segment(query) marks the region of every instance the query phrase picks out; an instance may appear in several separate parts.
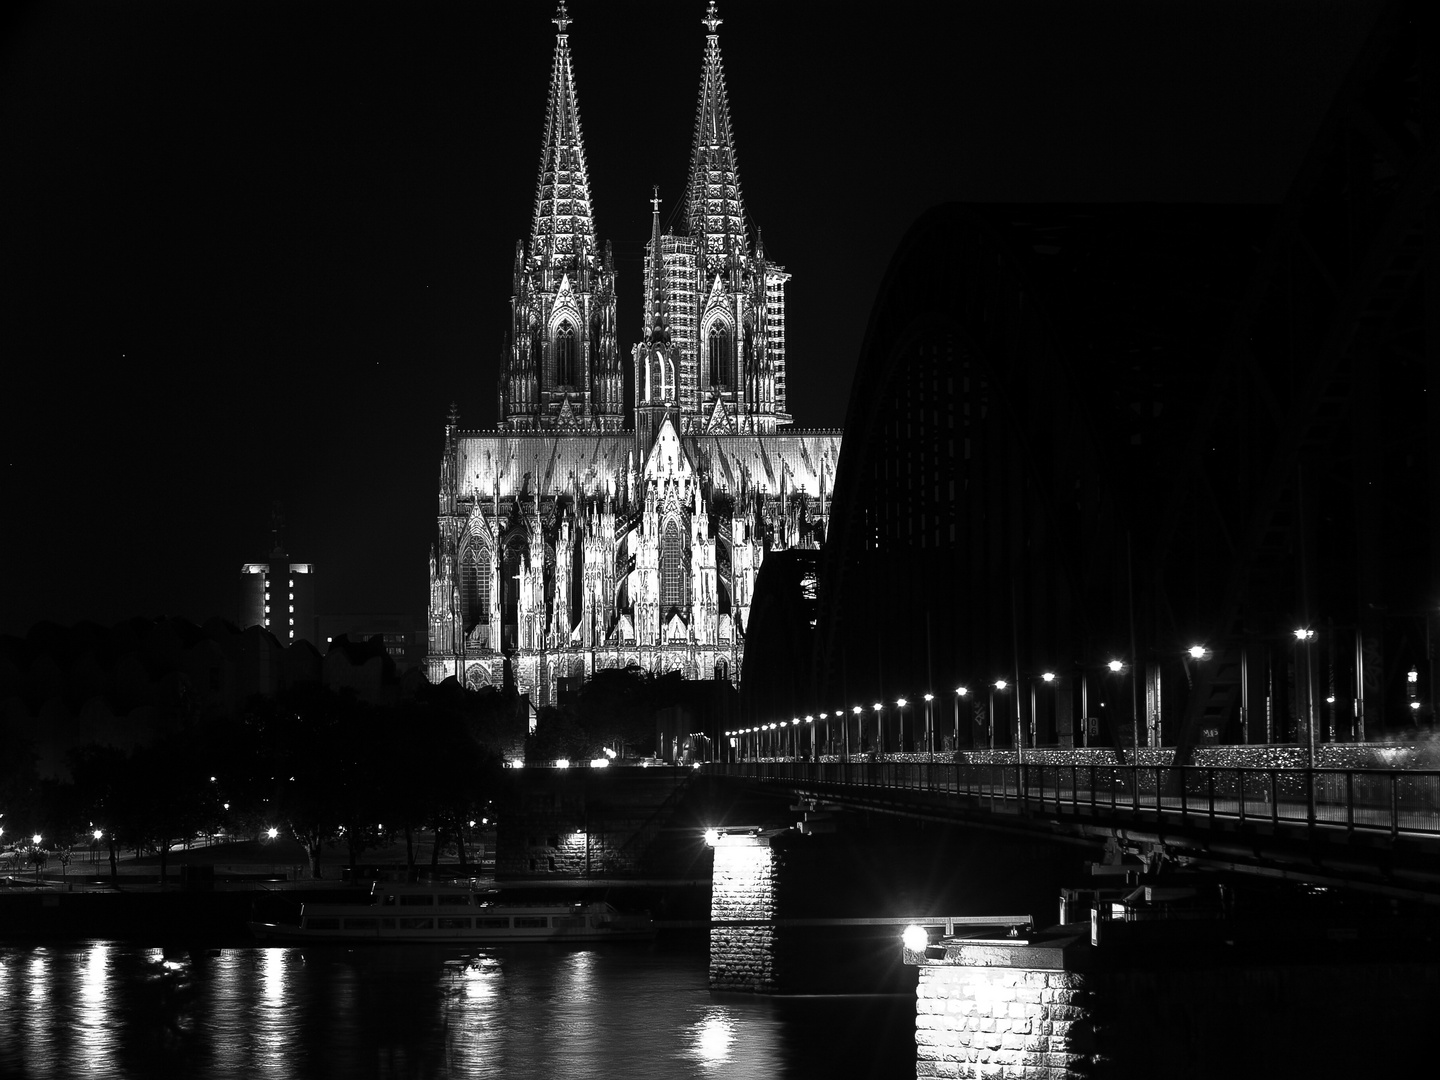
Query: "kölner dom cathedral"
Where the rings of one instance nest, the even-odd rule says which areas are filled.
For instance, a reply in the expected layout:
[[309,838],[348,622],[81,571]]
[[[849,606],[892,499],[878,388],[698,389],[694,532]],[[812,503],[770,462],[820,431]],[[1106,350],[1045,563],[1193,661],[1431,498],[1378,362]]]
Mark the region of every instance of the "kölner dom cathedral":
[[499,384],[499,430],[461,431],[453,408],[444,435],[437,542],[431,549],[428,676],[433,683],[453,675],[472,687],[503,685],[507,659],[519,690],[542,707],[604,668],[637,664],[647,671],[740,681],[747,621],[757,574],[768,552],[822,544],[841,439],[839,432],[792,429],[786,403],[785,273],[747,229],[721,57],[715,3],[708,7],[697,113],[680,232],[661,232],[659,192],[655,193],[642,294],[626,304],[644,308],[639,341],[631,352],[632,411],[627,411],[617,314],[621,307],[610,249],[596,231],[567,31],[571,22],[561,2],[545,113],[543,146],[529,242],[516,245],[511,326]]

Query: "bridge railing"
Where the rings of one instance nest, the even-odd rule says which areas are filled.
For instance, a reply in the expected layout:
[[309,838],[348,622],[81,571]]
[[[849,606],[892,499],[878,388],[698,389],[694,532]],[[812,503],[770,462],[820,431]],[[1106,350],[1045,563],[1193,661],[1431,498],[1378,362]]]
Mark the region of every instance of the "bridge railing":
[[987,800],[995,812],[1013,813],[1025,810],[1092,816],[1120,815],[1150,817],[1200,825],[1217,819],[1305,825],[1359,831],[1440,835],[1440,770],[1409,770],[1132,765],[1084,763],[970,763],[913,761],[779,761],[712,764],[715,772],[763,781],[816,783]]

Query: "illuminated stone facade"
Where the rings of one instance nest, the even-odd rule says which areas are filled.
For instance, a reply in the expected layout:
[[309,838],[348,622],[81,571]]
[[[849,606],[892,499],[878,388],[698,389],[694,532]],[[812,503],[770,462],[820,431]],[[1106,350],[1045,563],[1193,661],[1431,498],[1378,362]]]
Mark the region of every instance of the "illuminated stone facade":
[[597,240],[567,32],[570,21],[562,2],[546,111],[544,142],[529,244],[517,246],[510,336],[499,384],[500,430],[463,432],[453,411],[446,427],[439,493],[438,538],[431,551],[427,673],[433,682],[453,675],[469,686],[502,685],[508,659],[517,687],[538,706],[553,704],[599,669],[637,664],[648,671],[739,680],[754,581],[767,551],[821,544],[841,433],[793,430],[785,404],[785,273],[746,231],[713,2],[703,20],[707,33],[682,235],[661,234],[658,191],[652,201],[652,234],[647,248],[642,333],[633,356],[633,412],[624,410],[625,378],[617,356],[615,275],[608,247]]

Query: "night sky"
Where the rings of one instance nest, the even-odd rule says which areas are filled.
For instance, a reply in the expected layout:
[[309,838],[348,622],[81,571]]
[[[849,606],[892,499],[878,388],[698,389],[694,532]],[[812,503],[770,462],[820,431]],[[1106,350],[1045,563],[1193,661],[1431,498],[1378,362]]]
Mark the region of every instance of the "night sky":
[[[22,633],[36,621],[112,623],[132,616],[235,617],[238,566],[269,551],[271,505],[283,504],[290,556],[317,563],[319,612],[394,612],[423,617],[444,414],[455,400],[464,427],[492,426],[515,243],[528,237],[554,34],[552,2],[93,2],[40,5],[8,18],[0,48],[0,403],[4,519],[0,633]],[[747,212],[763,230],[766,253],[792,271],[788,312],[790,409],[804,427],[840,426],[874,295],[896,244],[920,212],[942,201],[1279,201],[1375,11],[1374,2],[1015,0],[851,5],[722,0],[720,33]],[[572,1],[570,38],[599,235],[613,244],[620,281],[621,355],[627,360],[641,320],[640,263],[654,183],[675,220],[688,161],[704,41],[702,0]]]

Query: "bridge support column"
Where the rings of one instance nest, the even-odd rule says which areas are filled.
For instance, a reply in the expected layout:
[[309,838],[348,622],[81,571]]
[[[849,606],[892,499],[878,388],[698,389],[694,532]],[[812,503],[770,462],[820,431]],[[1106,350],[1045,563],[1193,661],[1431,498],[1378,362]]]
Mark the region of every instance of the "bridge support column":
[[919,967],[916,1003],[917,1077],[1060,1079],[1096,1075],[1117,1078],[1168,1076],[1361,1075],[1421,1059],[1430,1051],[1431,1005],[1440,991],[1440,964],[1435,946],[1396,936],[1394,929],[1316,927],[1283,923],[1249,925],[1217,921],[1164,921],[1102,924],[1093,945],[1088,925],[1059,926],[1016,945],[948,939],[921,952],[905,951],[905,961]]
[[711,922],[731,924],[711,926],[709,948],[709,982],[712,989],[766,992],[778,989],[780,971],[777,962],[777,928],[772,924],[776,916],[779,855],[769,836],[762,834],[720,835],[714,846],[711,901]]
[[1069,937],[1043,945],[987,945],[950,941],[917,954],[906,949],[906,960],[919,966],[916,1025],[917,1077],[1065,1078],[1085,1062],[1094,1043],[1090,1009],[1091,990],[1077,966],[1079,938]]

